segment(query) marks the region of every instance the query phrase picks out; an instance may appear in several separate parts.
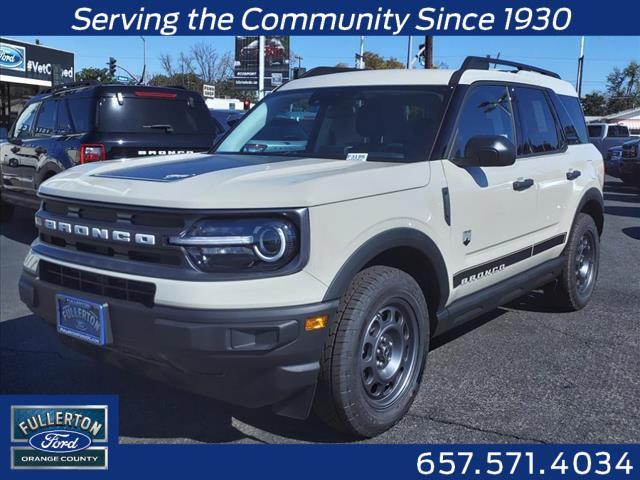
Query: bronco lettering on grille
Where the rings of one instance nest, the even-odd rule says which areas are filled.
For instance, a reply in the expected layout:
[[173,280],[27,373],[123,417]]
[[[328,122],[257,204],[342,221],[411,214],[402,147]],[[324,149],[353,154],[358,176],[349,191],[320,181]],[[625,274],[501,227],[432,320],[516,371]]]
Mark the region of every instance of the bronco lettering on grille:
[[156,245],[156,239],[155,235],[146,233],[136,233],[119,230],[112,230],[105,228],[90,227],[88,226],[66,222],[57,221],[52,219],[44,219],[39,216],[35,216],[35,223],[37,227],[43,227],[48,230],[56,231],[81,237],[90,238],[100,240],[112,240],[117,242],[130,243],[132,242],[137,244],[151,246]]

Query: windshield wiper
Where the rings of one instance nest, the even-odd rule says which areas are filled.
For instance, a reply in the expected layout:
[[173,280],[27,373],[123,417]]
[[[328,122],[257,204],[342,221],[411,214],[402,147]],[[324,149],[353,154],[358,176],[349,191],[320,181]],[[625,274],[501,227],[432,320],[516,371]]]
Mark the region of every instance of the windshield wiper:
[[172,133],[174,130],[171,124],[153,124],[151,125],[143,125],[142,128],[153,129],[164,129],[166,133]]

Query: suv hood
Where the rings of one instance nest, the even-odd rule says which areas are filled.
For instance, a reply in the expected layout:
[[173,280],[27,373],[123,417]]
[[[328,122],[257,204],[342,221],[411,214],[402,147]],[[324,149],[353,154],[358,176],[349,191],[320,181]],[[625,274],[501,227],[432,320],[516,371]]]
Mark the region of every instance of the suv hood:
[[429,182],[429,162],[403,164],[399,163],[334,160],[300,157],[211,154],[186,154],[153,158],[125,159],[78,166],[55,176],[41,185],[39,194],[90,201],[131,205],[196,209],[304,207],[336,202],[420,187]]

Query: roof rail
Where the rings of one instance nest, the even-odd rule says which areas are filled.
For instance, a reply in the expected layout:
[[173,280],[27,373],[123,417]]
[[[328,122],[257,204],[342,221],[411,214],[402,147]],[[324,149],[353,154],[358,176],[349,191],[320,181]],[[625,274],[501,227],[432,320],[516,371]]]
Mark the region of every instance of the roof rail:
[[319,66],[321,67],[316,67],[309,70],[298,78],[305,78],[324,75],[337,73],[341,73],[362,70],[357,68],[345,67],[339,67]]
[[463,73],[468,70],[489,70],[491,64],[508,66],[514,68],[518,71],[529,71],[559,79],[562,78],[557,73],[537,67],[517,62],[489,57],[467,56],[463,62],[460,68],[454,72],[449,83],[451,85],[456,85],[459,81]]
[[39,94],[54,93],[61,92],[59,91],[65,90],[87,86],[101,85],[102,83],[96,80],[88,80],[86,81],[82,81],[66,83],[61,84],[44,89],[39,91]]

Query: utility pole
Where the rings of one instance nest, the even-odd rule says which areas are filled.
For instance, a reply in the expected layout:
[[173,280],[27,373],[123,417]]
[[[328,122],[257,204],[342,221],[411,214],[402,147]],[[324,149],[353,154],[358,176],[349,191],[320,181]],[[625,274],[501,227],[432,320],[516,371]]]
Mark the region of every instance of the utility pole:
[[141,84],[145,84],[146,68],[146,39],[142,36],[140,36],[141,39],[143,43],[143,68],[142,75],[140,81]]
[[356,65],[358,69],[363,69],[365,68],[364,55],[364,36],[360,36],[360,40],[359,53],[356,57],[357,57],[357,65]]
[[433,68],[433,36],[425,36],[424,53],[424,68],[429,69]]
[[583,74],[584,58],[585,36],[582,35],[580,45],[580,52],[578,60],[578,68],[576,86],[577,93],[579,98],[581,98],[582,85],[583,81]]
[[412,59],[413,41],[412,36],[409,36],[408,39],[407,53],[406,66],[407,69],[411,69],[413,64]]
[[264,55],[265,45],[265,36],[259,36],[259,42],[258,65],[258,99],[261,100],[264,96],[264,87],[265,59]]

